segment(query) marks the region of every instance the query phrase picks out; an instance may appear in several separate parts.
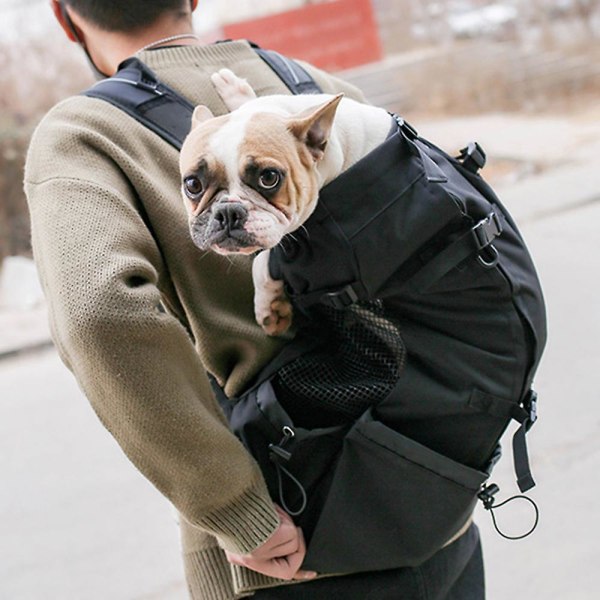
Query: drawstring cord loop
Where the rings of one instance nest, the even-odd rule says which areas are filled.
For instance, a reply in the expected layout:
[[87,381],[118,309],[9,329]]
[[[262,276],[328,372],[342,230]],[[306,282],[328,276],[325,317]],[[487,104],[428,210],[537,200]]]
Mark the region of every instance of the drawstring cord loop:
[[[289,461],[292,455],[291,451],[284,449],[289,441],[295,437],[295,433],[293,429],[287,425],[282,428],[283,437],[278,444],[269,444],[269,452],[270,458],[275,465],[277,474],[279,498],[282,508],[291,516],[298,516],[304,511],[307,505],[307,494],[301,482],[287,469],[280,463],[283,461]],[[282,473],[286,475],[290,480],[300,491],[301,499],[301,506],[296,510],[292,510],[287,504],[284,494]]]
[[[489,511],[491,516],[494,527],[499,535],[504,538],[510,540],[518,540],[523,539],[531,535],[536,528],[539,522],[539,509],[536,503],[530,497],[523,495],[515,495],[500,503],[495,506],[495,494],[500,490],[497,485],[493,483],[489,485],[484,485],[478,495],[478,497],[482,502],[485,509]],[[533,506],[535,515],[532,527],[524,534],[517,536],[510,536],[502,532],[498,527],[494,510],[502,507],[512,501],[517,499],[522,499],[527,501]]]
[[[300,481],[276,460],[275,462],[278,480],[279,499],[282,507],[290,516],[299,516],[305,509],[307,505],[307,494]],[[288,506],[284,496],[282,472],[296,485],[300,492],[301,496],[301,505],[297,510],[293,510]]]

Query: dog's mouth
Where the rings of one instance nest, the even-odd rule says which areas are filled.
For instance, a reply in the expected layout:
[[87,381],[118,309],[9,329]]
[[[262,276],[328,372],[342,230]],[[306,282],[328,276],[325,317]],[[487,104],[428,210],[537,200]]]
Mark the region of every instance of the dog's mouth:
[[216,210],[204,213],[200,215],[190,222],[190,232],[194,244],[203,250],[211,249],[217,253],[226,254],[236,253],[241,254],[250,254],[263,248],[258,241],[255,234],[245,229],[248,222],[248,211],[240,202],[225,203]]
[[211,249],[216,252],[224,254],[236,253],[249,254],[264,248],[258,242],[255,235],[243,230],[230,231],[221,229],[215,230],[215,228],[209,224],[207,228],[197,221],[191,225],[191,236],[194,244],[203,250],[207,250]]
[[246,232],[235,232],[229,233],[223,232],[214,236],[208,240],[208,246],[214,251],[220,254],[251,254],[264,248],[257,243],[255,236]]
[[194,217],[190,222],[190,230],[192,239],[195,245],[204,250],[212,250],[221,254],[250,254],[277,245],[285,232],[281,218],[275,211],[262,209],[240,202],[227,200],[214,205],[208,210]]

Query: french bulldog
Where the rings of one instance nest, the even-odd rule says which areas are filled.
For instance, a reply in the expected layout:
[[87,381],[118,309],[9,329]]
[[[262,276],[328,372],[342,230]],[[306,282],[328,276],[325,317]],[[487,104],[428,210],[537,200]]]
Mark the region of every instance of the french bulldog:
[[269,249],[279,244],[283,237],[301,227],[315,209],[320,189],[384,141],[391,128],[391,117],[386,110],[336,95],[274,95],[257,97],[249,84],[226,68],[212,75],[212,81],[230,113],[216,118],[206,106],[198,106],[193,113],[192,128],[181,149],[180,162],[182,189],[192,240],[199,248],[223,254],[258,254],[253,261],[254,307],[257,321],[268,335],[283,335],[291,326],[293,309],[285,294],[283,282],[272,279],[269,272]]

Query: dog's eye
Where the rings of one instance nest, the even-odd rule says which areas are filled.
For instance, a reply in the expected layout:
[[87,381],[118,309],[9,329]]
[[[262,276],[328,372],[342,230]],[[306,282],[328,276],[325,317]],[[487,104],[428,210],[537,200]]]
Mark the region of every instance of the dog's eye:
[[197,199],[203,192],[203,185],[201,181],[198,177],[194,176],[189,176],[184,179],[184,189],[187,196],[192,199]]
[[268,190],[272,190],[278,186],[281,180],[281,175],[278,170],[270,169],[264,169],[261,173],[259,177],[259,184],[263,189]]

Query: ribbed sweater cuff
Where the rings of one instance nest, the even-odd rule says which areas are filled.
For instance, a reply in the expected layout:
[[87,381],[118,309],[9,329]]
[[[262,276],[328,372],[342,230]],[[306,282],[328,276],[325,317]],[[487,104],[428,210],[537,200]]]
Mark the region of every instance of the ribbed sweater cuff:
[[231,568],[225,559],[222,549],[215,547],[196,552],[184,554],[183,560],[186,579],[191,600],[230,600],[236,596],[232,584]]
[[184,566],[187,585],[191,600],[229,600],[247,597],[257,590],[289,584],[300,583],[296,581],[288,581],[272,578],[240,566],[230,564],[226,561],[222,550],[216,546],[195,552],[184,554]]
[[199,523],[200,527],[213,533],[217,538],[221,547],[225,550],[239,554],[248,554],[261,545],[274,533],[279,525],[279,519],[273,505],[262,484],[259,489],[251,489],[245,492],[233,502],[207,515]]
[[297,580],[289,581],[270,577],[244,567],[235,565],[231,565],[231,575],[233,578],[233,584],[234,590],[237,596],[242,597],[260,589],[264,589],[272,587],[279,587],[285,585],[292,585],[302,583]]

